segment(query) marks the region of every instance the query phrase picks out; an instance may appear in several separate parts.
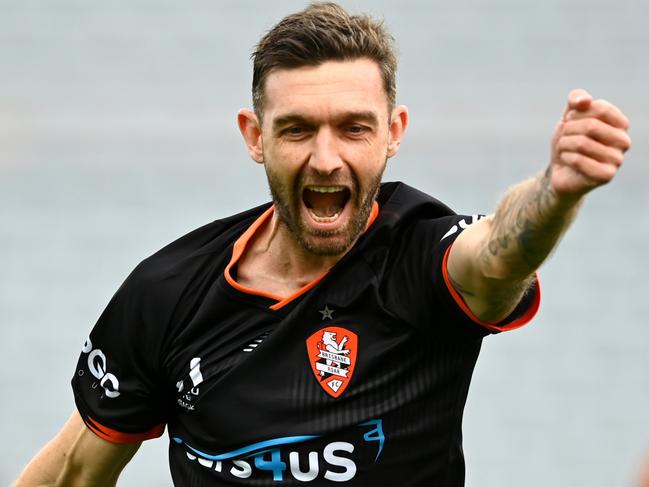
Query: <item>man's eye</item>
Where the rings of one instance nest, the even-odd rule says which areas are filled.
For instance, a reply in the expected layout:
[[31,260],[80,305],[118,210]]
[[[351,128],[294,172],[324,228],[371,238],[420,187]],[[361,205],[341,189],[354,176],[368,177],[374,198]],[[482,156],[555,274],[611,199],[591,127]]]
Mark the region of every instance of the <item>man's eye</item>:
[[284,134],[291,136],[297,136],[302,135],[305,131],[304,127],[298,126],[292,126],[294,127],[289,127],[284,130]]
[[365,127],[358,125],[352,125],[348,127],[347,128],[348,133],[355,135],[358,135],[364,133],[365,129]]

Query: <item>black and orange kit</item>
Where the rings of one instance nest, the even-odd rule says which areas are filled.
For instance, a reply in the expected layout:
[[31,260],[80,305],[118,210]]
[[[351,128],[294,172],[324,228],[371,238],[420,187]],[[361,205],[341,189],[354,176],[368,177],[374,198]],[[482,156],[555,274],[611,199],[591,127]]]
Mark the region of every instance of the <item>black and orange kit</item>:
[[332,269],[287,298],[242,286],[237,281],[237,262],[254,234],[273,214],[269,204],[208,224],[175,241],[139,264],[115,294],[84,344],[72,382],[77,407],[87,426],[100,437],[115,443],[136,442],[160,436],[168,427],[171,475],[177,486],[217,486],[328,485],[421,487],[464,486],[461,421],[471,377],[484,335],[520,327],[532,318],[539,306],[540,292],[536,282],[509,317],[498,324],[483,323],[474,316],[451,285],[446,272],[446,257],[455,237],[481,216],[460,216],[435,199],[402,183],[383,183],[364,234]]

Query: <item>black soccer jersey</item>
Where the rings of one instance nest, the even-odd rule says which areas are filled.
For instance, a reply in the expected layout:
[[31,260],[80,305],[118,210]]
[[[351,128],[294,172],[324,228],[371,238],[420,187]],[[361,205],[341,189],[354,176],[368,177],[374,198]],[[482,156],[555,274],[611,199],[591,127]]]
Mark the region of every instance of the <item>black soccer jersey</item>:
[[460,486],[464,484],[461,421],[469,384],[483,335],[520,326],[532,318],[539,304],[539,290],[536,284],[510,316],[497,326],[479,322],[447,281],[445,261],[449,247],[462,230],[480,217],[456,215],[442,203],[401,183],[385,183],[381,188],[368,228],[351,250],[329,271],[290,297],[275,296],[237,284],[237,263],[252,235],[274,211],[269,204],[207,225],[174,242],[140,264],[116,293],[86,341],[72,382],[78,409],[90,430],[112,442],[133,442],[161,435],[166,423],[170,440],[170,468],[176,486],[206,486],[335,485]]

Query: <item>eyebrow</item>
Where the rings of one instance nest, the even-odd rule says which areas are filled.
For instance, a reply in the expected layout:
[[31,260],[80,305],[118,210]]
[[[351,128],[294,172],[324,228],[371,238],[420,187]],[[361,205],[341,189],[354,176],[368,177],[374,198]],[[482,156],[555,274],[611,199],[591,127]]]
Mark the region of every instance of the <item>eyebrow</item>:
[[272,124],[274,133],[285,126],[296,123],[301,124],[308,123],[308,119],[300,115],[292,114],[281,116],[274,119]]
[[[342,114],[336,118],[338,123],[343,123],[351,121],[356,121],[365,122],[370,124],[377,125],[378,121],[377,115],[372,111],[350,111]],[[311,125],[315,123],[307,117],[297,114],[287,114],[278,117],[273,120],[273,131],[277,131],[287,125],[295,123],[307,124]]]

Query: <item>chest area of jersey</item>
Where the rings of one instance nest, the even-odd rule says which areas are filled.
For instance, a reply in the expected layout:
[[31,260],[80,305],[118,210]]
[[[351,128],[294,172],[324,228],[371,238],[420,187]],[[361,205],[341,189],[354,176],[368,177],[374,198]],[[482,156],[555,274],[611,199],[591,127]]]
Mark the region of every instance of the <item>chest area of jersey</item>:
[[[399,457],[396,446],[405,442],[404,427],[412,420],[408,411],[427,410],[434,390],[446,387],[451,382],[430,372],[435,367],[430,363],[439,355],[430,351],[435,345],[413,327],[401,322],[385,309],[373,288],[368,287],[350,297],[313,292],[287,313],[271,313],[262,308],[224,298],[198,312],[178,341],[169,380],[175,389],[169,432],[175,457],[183,467],[221,478],[279,481],[346,481],[366,476],[379,463],[384,466]],[[447,419],[440,415],[434,420],[442,423]],[[456,397],[455,393],[441,396]]]
[[285,411],[302,409],[305,402],[316,404],[353,400],[355,385],[388,363],[411,355],[417,342],[413,328],[399,322],[382,308],[381,304],[367,292],[352,301],[342,302],[325,294],[304,300],[288,312],[278,312],[220,297],[198,311],[175,340],[172,355],[168,362],[169,380],[176,389],[175,410],[180,414],[189,413],[194,416],[220,411],[220,418],[225,419],[235,410],[238,416],[260,397],[264,399],[265,410],[275,406]]

